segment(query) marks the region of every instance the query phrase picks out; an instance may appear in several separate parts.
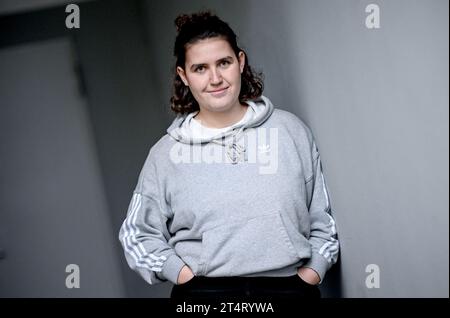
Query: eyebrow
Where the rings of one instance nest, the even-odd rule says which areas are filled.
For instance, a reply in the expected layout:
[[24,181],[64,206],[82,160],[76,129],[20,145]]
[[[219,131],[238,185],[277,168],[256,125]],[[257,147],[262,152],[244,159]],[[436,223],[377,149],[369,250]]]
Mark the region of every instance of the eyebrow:
[[[202,63],[200,64],[192,64],[190,68],[191,71],[194,71],[197,67],[201,66],[205,66],[208,64]],[[231,56],[226,56],[228,57],[221,58],[216,61],[216,63],[223,62],[221,61],[233,59]]]

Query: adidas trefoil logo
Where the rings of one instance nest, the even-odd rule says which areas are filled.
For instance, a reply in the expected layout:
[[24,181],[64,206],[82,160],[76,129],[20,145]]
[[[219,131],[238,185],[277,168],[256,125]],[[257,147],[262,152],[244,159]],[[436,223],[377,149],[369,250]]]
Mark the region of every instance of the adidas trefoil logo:
[[269,153],[270,151],[270,145],[266,144],[264,144],[259,146],[258,145],[258,150],[260,154],[265,153]]

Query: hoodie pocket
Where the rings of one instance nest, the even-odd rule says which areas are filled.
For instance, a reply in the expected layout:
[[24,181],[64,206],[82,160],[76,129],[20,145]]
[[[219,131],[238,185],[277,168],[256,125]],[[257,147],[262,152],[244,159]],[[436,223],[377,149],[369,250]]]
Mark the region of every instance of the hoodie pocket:
[[[293,264],[300,260],[299,254],[295,249],[281,218],[279,212],[273,213],[237,222],[216,227],[204,232],[202,238],[202,245],[203,249],[201,259],[204,275],[217,276],[239,276],[279,269]],[[305,238],[302,239],[308,244]]]

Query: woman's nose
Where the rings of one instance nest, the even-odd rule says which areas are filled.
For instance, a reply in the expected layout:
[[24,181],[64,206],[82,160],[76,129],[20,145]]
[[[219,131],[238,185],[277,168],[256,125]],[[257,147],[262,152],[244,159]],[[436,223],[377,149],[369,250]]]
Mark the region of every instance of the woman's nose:
[[212,69],[211,72],[210,80],[211,84],[220,84],[222,80],[222,78],[220,72],[216,69]]

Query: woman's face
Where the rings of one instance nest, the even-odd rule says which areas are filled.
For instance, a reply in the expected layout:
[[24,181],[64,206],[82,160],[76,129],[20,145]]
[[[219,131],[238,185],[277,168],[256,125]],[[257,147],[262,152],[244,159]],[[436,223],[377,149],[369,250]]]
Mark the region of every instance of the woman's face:
[[241,51],[238,59],[228,42],[221,38],[217,37],[197,41],[187,47],[185,69],[177,66],[177,71],[186,86],[188,85],[192,94],[200,106],[210,111],[226,111],[232,108],[239,106],[239,95],[241,87],[241,73],[243,72],[245,61],[245,54]]

